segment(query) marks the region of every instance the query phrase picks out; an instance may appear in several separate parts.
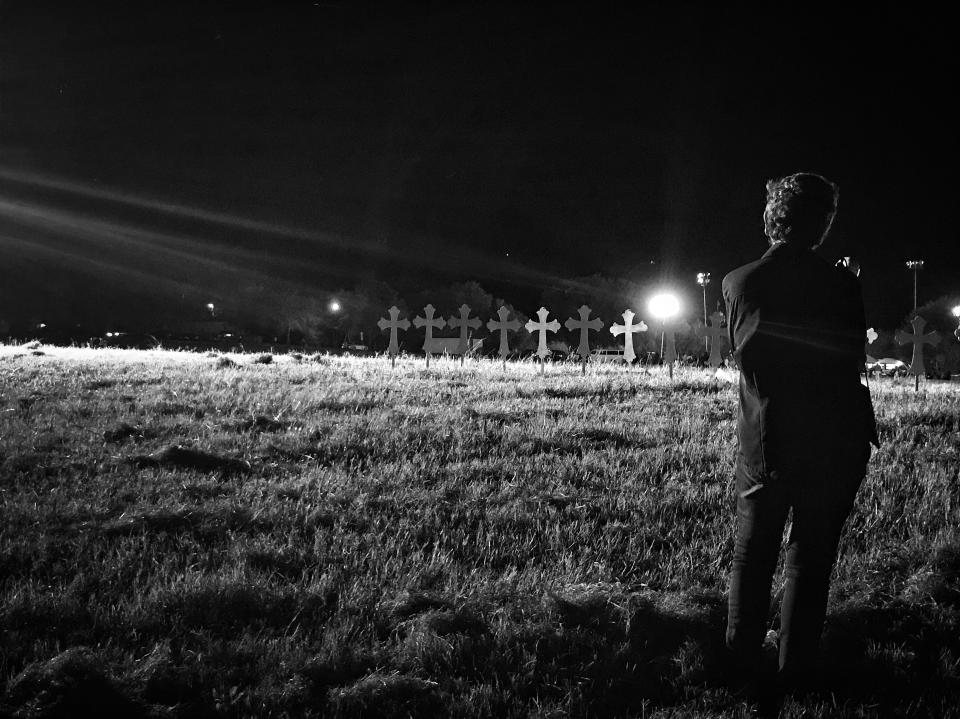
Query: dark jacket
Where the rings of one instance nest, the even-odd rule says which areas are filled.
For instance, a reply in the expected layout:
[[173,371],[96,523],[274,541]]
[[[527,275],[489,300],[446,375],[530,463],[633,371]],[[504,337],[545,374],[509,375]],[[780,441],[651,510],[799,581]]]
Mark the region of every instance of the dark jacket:
[[877,442],[869,391],[860,382],[866,331],[862,298],[858,280],[848,271],[833,266],[809,249],[780,244],[767,251],[760,259],[730,272],[723,281],[729,336],[740,369],[737,473],[745,487],[758,487],[814,456],[828,462],[861,463],[869,456],[868,442]]

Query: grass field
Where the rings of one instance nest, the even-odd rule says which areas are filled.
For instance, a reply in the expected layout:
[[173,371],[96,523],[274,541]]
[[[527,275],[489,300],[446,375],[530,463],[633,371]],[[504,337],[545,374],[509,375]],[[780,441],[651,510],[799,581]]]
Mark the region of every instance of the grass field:
[[[572,717],[739,717],[748,711],[721,687],[725,592],[733,535],[732,463],[736,398],[734,384],[702,371],[679,371],[672,383],[661,374],[605,366],[580,377],[579,368],[520,365],[401,361],[393,371],[383,359],[199,354],[0,346],[0,715],[89,716]],[[931,385],[915,394],[911,383],[873,386],[882,438],[842,542],[825,638],[827,686],[819,693],[785,700],[782,717],[960,716],[960,386]]]

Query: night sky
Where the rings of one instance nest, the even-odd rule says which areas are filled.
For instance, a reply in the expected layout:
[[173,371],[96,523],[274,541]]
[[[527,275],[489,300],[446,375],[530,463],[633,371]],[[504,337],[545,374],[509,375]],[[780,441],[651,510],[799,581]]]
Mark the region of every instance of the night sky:
[[546,9],[502,4],[381,5],[364,3],[77,4],[7,1],[0,11],[0,319],[48,316],[78,322],[135,311],[147,324],[173,307],[201,307],[208,298],[242,313],[244,293],[331,292],[374,278],[405,292],[471,278],[516,304],[536,302],[544,289],[596,273],[678,288],[696,314],[698,270],[713,273],[712,302],[723,274],[765,251],[761,217],[766,179],[801,170],[822,172],[841,187],[840,211],[834,230],[835,254],[852,254],[860,260],[869,324],[895,327],[910,309],[912,279],[902,262],[922,257],[921,302],[960,291],[960,251],[955,226],[956,50],[950,22],[902,3],[872,3],[855,10],[799,2],[752,10],[674,3],[622,6],[583,2]]

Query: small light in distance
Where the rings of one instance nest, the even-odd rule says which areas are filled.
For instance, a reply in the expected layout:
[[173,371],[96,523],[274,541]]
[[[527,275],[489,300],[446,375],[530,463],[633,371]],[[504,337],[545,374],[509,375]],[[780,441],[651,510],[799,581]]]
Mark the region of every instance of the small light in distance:
[[342,309],[341,304],[336,300],[331,300],[328,306],[330,312],[337,313]]
[[669,319],[679,313],[680,309],[680,305],[676,296],[669,294],[662,294],[654,296],[649,302],[648,308],[652,315],[658,319],[663,320]]

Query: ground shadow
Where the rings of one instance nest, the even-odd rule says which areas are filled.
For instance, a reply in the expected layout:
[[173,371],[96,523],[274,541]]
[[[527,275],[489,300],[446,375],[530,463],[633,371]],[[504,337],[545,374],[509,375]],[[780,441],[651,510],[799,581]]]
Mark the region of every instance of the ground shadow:
[[[452,600],[421,595],[390,605],[384,617],[382,653],[368,656],[337,644],[332,655],[306,666],[296,677],[296,690],[275,698],[277,709],[342,717],[379,716],[492,716],[520,705],[556,706],[572,716],[611,717],[638,716],[654,707],[696,706],[705,712],[730,710],[741,701],[727,689],[727,659],[723,639],[727,599],[717,592],[598,591],[590,589],[549,592],[543,612],[508,635],[494,633],[482,605],[457,608]],[[940,716],[955,705],[960,693],[960,635],[956,627],[960,554],[955,547],[939,552],[918,596],[922,601],[901,598],[876,607],[849,603],[830,613],[825,633],[822,682],[789,700],[812,712],[831,704],[852,717],[878,706],[896,716]],[[68,716],[97,698],[103,708],[133,716],[159,699],[134,681],[112,682],[86,651],[70,650],[64,655],[28,669],[10,683],[1,709],[37,716]],[[210,695],[210,686],[179,683],[178,705],[195,713],[222,714],[200,698]],[[484,710],[458,699],[468,688],[480,686],[503,688],[502,703]],[[773,669],[775,653],[766,655]]]

